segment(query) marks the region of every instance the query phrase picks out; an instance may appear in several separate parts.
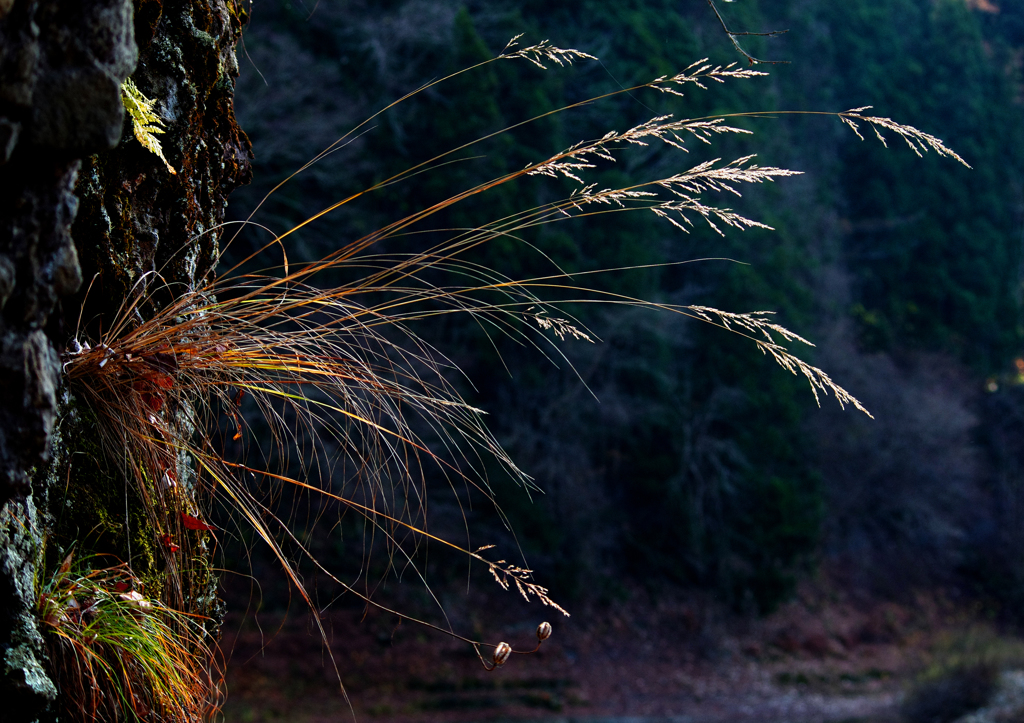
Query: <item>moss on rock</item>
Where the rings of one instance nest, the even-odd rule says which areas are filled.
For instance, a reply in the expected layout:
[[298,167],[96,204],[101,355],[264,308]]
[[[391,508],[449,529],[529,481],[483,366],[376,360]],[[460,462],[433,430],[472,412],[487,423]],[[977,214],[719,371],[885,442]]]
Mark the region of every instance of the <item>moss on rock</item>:
[[[219,0],[99,0],[87,4],[21,3],[0,18],[0,240],[0,367],[12,376],[0,394],[0,657],[4,664],[0,693],[13,722],[43,719],[57,691],[46,674],[42,640],[33,618],[35,584],[73,548],[77,558],[100,553],[129,563],[151,598],[167,595],[169,564],[142,497],[102,442],[96,414],[78,401],[72,388],[58,394],[60,354],[72,333],[97,339],[138,284],[156,277],[189,288],[213,268],[217,257],[217,227],[223,222],[228,193],[249,178],[250,146],[234,119],[233,96],[241,13]],[[174,563],[189,579],[175,604],[189,612],[211,617],[208,631],[215,635],[222,605],[217,597],[210,534],[198,530],[186,548],[191,557]],[[129,73],[166,122],[165,155],[179,171],[175,177],[124,128],[119,85]],[[178,479],[181,494],[195,495],[194,480]],[[84,84],[91,89],[84,104],[71,90]],[[64,298],[62,321],[49,318],[60,297]],[[191,433],[183,418],[170,426],[183,434]],[[80,161],[75,154],[96,153]]]

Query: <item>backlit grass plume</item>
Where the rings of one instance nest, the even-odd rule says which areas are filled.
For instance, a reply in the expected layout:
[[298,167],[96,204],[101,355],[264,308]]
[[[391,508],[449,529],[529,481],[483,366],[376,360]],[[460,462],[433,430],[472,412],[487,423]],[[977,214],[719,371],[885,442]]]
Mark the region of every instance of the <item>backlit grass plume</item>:
[[[168,564],[167,603],[188,599],[186,565],[198,538],[214,529],[208,519],[211,495],[218,495],[272,548],[299,592],[307,595],[293,555],[305,556],[323,574],[352,590],[308,553],[303,539],[264,500],[263,483],[284,484],[320,496],[364,517],[371,534],[385,542],[395,563],[420,574],[413,552],[427,540],[453,548],[484,564],[501,586],[565,612],[523,566],[486,557],[488,547],[471,549],[430,533],[425,514],[426,477],[441,473],[455,489],[471,485],[490,498],[485,468],[491,458],[522,484],[532,484],[486,428],[483,411],[465,402],[454,383],[457,367],[416,332],[417,326],[450,314],[468,315],[489,333],[504,334],[556,358],[565,337],[588,342],[594,336],[566,310],[567,305],[592,304],[649,308],[652,312],[682,314],[745,337],[787,369],[808,379],[816,399],[821,392],[866,412],[860,403],[822,371],[794,355],[785,344],[810,342],[773,322],[765,312],[738,314],[700,306],[681,306],[598,291],[583,282],[594,272],[513,278],[473,261],[468,252],[495,239],[517,239],[527,228],[597,214],[648,210],[686,232],[701,220],[717,231],[767,226],[719,204],[722,193],[739,197],[741,185],[770,182],[797,172],[756,164],[753,156],[685,165],[670,175],[606,189],[586,177],[598,165],[614,162],[623,147],[659,143],[683,152],[688,142],[712,143],[717,135],[750,133],[728,124],[727,117],[684,119],[661,115],[623,131],[611,131],[479,185],[456,191],[447,199],[352,240],[317,262],[288,262],[287,237],[361,195],[344,198],[269,242],[234,268],[195,287],[168,288],[155,273],[143,277],[99,339],[76,339],[63,358],[70,387],[94,410],[109,456],[140,491]],[[434,214],[528,175],[567,179],[577,187],[565,197],[471,229],[450,231],[444,241],[410,253],[397,253],[381,242],[415,234]],[[715,82],[757,78],[765,73],[699,61],[682,72],[607,95],[651,90],[674,95]],[[857,122],[897,133],[919,151],[933,150],[963,162],[936,138],[856,109],[836,116],[856,130]],[[258,450],[259,463],[224,453],[233,440],[243,444],[253,437],[242,403],[255,407],[275,438],[274,449]],[[519,49],[515,38],[495,60],[569,63],[592,56],[543,43]],[[373,185],[365,194],[444,163],[469,143]],[[260,271],[247,271],[267,253],[284,254],[281,266]],[[361,131],[361,125],[309,163],[315,163]],[[318,280],[340,275],[351,280],[324,288]],[[498,645],[494,662],[508,654]]]

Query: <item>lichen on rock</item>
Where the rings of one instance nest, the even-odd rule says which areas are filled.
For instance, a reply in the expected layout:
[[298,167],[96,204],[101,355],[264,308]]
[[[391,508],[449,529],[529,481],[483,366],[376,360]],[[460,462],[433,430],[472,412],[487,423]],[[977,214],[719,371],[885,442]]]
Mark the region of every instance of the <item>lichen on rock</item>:
[[44,642],[34,615],[35,581],[40,557],[42,536],[33,499],[29,496],[18,502],[9,502],[0,509],[0,595],[5,604],[0,610],[0,640],[4,641],[0,685],[0,697],[5,708],[5,716],[21,710],[26,720],[33,720],[41,716],[57,695],[56,687],[46,673],[43,650]]

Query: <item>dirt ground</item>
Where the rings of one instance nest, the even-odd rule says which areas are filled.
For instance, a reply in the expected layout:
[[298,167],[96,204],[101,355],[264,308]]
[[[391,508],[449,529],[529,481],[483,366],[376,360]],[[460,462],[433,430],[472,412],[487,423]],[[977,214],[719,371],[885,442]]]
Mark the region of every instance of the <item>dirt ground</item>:
[[[533,655],[512,655],[507,665],[488,673],[467,644],[385,614],[348,610],[324,614],[323,622],[351,710],[315,625],[305,612],[229,619],[221,647],[229,657],[227,722],[293,721],[300,723],[352,720],[415,723],[530,720],[547,721],[847,721],[897,721],[900,697],[915,674],[929,664],[945,642],[975,635],[1000,636],[981,613],[934,591],[899,603],[854,599],[810,585],[792,602],[765,619],[741,618],[699,598],[654,600],[638,591],[626,602],[575,612],[572,618],[496,595],[473,598],[456,610],[467,621],[461,630],[492,643],[505,639],[518,651],[534,648],[536,624],[548,618],[555,634]],[[509,617],[507,610],[526,611],[530,618]]]

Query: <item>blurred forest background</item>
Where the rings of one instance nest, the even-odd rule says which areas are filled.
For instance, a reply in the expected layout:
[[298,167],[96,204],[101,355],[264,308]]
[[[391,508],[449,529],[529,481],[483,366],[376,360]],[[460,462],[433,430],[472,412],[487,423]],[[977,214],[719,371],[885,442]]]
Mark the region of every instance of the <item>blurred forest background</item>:
[[[491,484],[536,576],[562,604],[618,599],[632,586],[708,591],[742,613],[768,613],[788,598],[801,578],[822,574],[872,595],[897,598],[915,588],[953,588],[1013,620],[1024,614],[1024,381],[1021,256],[1024,225],[1024,3],[989,0],[745,0],[719,6],[733,31],[790,30],[780,37],[742,39],[753,56],[790,63],[757,67],[771,77],[687,90],[685,99],[647,91],[625,94],[519,128],[460,154],[475,159],[432,171],[349,204],[291,238],[290,258],[318,258],[345,242],[472,185],[590,138],[670,112],[681,118],[755,110],[767,115],[734,120],[755,135],[716,139],[709,149],[691,141],[689,157],[653,145],[602,171],[610,184],[710,158],[758,154],[757,163],[806,172],[720,201],[778,230],[728,231],[723,239],[700,223],[689,236],[649,214],[632,213],[547,225],[526,238],[560,265],[578,271],[726,256],[745,264],[711,261],[601,275],[593,283],[616,293],[736,311],[775,310],[781,323],[818,344],[807,356],[871,409],[874,420],[825,398],[819,410],[806,384],[728,333],[670,315],[612,308],[572,309],[603,341],[560,344],[576,371],[503,338],[489,338],[467,317],[414,327],[466,371],[466,399],[487,411],[491,431],[545,493],[529,497],[495,468]],[[512,35],[590,52],[602,60],[542,71],[524,62],[502,62],[425,91],[376,120],[367,131],[275,193],[254,219],[280,233],[343,197],[448,149],[552,109],[681,70],[700,58],[745,64],[704,0],[386,0],[339,2],[255,3],[244,43],[236,112],[255,150],[254,183],[232,196],[232,217],[242,220],[276,183],[386,104],[432,79],[498,54]],[[972,171],[933,155],[920,159],[894,137],[886,149],[869,134],[863,142],[833,117],[770,114],[780,110],[838,111],[865,106],[942,138],[974,167]],[[500,556],[515,557],[515,541],[483,499],[470,506],[440,483],[430,505],[432,531],[464,541],[463,510],[473,545],[498,543]],[[528,182],[484,194],[434,220],[438,228],[476,226],[549,198],[552,185]],[[309,543],[325,567],[361,574],[363,529],[347,523]],[[474,258],[512,276],[551,272],[551,264],[521,244],[494,242]],[[427,568],[430,583],[465,582],[465,563],[432,547]],[[264,587],[264,605],[283,604],[288,593]]]

